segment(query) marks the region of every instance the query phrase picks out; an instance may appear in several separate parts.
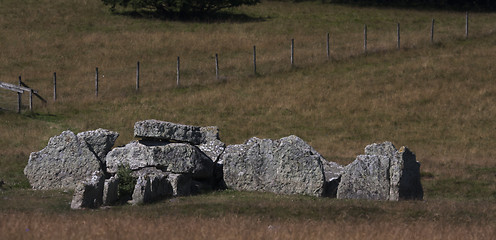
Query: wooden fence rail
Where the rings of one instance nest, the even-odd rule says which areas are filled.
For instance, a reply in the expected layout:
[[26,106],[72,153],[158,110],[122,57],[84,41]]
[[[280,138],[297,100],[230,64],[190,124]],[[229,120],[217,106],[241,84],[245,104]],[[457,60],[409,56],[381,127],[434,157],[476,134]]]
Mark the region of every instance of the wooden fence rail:
[[0,88],[1,88],[15,92],[18,94],[17,112],[19,113],[21,112],[22,100],[22,95],[25,91],[29,93],[29,108],[31,112],[33,109],[33,95],[37,97],[45,104],[48,102],[45,99],[39,95],[37,91],[29,87],[28,85],[21,81],[21,77],[19,75],[19,85],[9,84],[11,83],[0,82]]

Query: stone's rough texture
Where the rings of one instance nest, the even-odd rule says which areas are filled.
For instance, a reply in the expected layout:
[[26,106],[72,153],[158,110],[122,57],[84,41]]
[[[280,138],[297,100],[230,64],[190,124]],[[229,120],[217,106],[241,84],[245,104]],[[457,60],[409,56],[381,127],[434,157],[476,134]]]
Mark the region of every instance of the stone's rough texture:
[[379,144],[375,143],[367,146],[365,149],[365,154],[372,155],[382,155],[388,157],[390,160],[389,176],[390,180],[390,191],[388,200],[395,201],[402,199],[423,199],[423,191],[420,179],[420,163],[416,161],[416,156],[407,147],[403,147],[397,150],[391,142],[385,142]]
[[117,172],[119,167],[124,165],[128,166],[132,170],[137,170],[144,167],[149,166],[158,165],[153,161],[155,160],[153,155],[152,148],[145,145],[137,141],[133,141],[123,147],[117,147],[107,154],[106,159],[106,163],[107,171],[113,174]]
[[84,140],[88,145],[89,149],[101,160],[103,165],[106,163],[104,162],[106,154],[111,150],[115,142],[119,135],[117,132],[115,132],[99,128],[99,129],[91,131],[82,132],[77,134],[77,137]]
[[187,196],[191,195],[191,193],[192,181],[191,176],[184,174],[169,174],[168,177],[168,181],[171,183],[173,191],[173,196]]
[[340,165],[334,162],[330,162],[325,160],[322,160],[325,178],[326,182],[323,196],[335,198],[337,194],[337,190],[340,182],[341,181],[341,177],[344,172],[345,168]]
[[137,179],[131,202],[134,205],[148,203],[166,198],[172,196],[173,194],[172,186],[168,180],[168,175],[160,170],[155,168],[144,168],[132,173]]
[[149,199],[151,195],[151,186],[150,179],[146,177],[140,177],[136,180],[136,184],[132,195],[132,199],[128,203],[135,205],[141,204],[145,203],[145,198]]
[[144,121],[140,121],[135,123],[134,128],[134,136],[147,139],[157,139],[170,141],[187,142],[196,145],[202,144],[207,142],[212,139],[218,139],[218,127],[199,127],[195,126],[185,125],[162,121],[154,120],[146,120]]
[[108,179],[106,179],[104,183],[103,198],[103,205],[109,206],[115,204],[118,200],[118,187],[119,181],[117,177],[118,176],[113,176]]
[[93,173],[92,177],[84,181],[79,182],[76,186],[71,204],[71,209],[92,208],[99,208],[102,204],[104,185],[105,179],[102,172],[98,171],[98,172]]
[[224,152],[226,145],[218,139],[215,139],[199,145],[197,147],[211,159],[212,161],[217,162],[219,161],[220,155]]
[[325,178],[322,163],[323,157],[301,139],[296,136],[290,136],[276,140],[251,138],[244,144],[228,146],[220,158],[223,163],[224,179],[227,187],[237,190],[254,191],[264,191],[285,194],[302,194],[316,196],[322,196],[324,193]]
[[359,155],[355,161],[345,167],[345,172],[343,175],[337,191],[337,198],[342,199],[359,199],[382,200],[388,200],[390,191],[389,174],[390,159],[385,156],[371,155]]
[[337,198],[367,199],[397,201],[403,199],[423,199],[423,191],[420,179],[420,163],[417,162],[415,156],[408,148],[404,147],[397,151],[391,142],[385,142],[380,144],[373,144],[366,146],[365,151],[366,155],[358,156],[356,160],[345,168],[345,173],[342,178],[338,189]]
[[200,131],[202,136],[202,141],[200,141],[200,144],[206,143],[210,141],[219,140],[220,140],[219,135],[219,130],[217,126],[207,126],[203,127],[200,127]]
[[344,172],[345,168],[337,163],[324,160],[322,160],[323,167],[326,180],[327,181],[332,181],[336,179],[339,179]]
[[394,145],[390,142],[386,141],[387,142],[379,143],[374,143],[366,146],[364,151],[366,156],[367,155],[380,155],[388,157],[390,159],[394,158],[395,154],[397,150]]
[[180,143],[160,143],[140,142],[134,141],[123,147],[115,148],[107,154],[106,160],[108,173],[116,173],[120,165],[128,165],[131,170],[137,170],[146,167],[155,167],[167,172],[190,174],[195,178],[208,178],[212,176],[213,172],[213,162],[203,153],[196,147],[188,144]]
[[84,180],[92,175],[96,171],[102,170],[100,162],[93,152],[89,149],[88,145],[84,140],[80,139],[71,131],[63,131],[60,135],[52,137],[45,148],[38,152],[31,153],[28,163],[23,172],[27,177],[33,189],[63,189],[72,190],[76,187],[76,183]]

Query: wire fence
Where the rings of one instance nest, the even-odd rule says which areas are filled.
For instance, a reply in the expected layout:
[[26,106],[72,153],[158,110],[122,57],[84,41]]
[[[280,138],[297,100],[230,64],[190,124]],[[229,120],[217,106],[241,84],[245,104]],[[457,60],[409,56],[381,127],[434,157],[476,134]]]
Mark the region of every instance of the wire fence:
[[[7,111],[17,111],[18,104],[18,100],[17,95],[16,93],[9,90],[4,89],[0,88],[0,110]],[[23,106],[26,106],[27,103],[24,103]]]
[[[213,61],[203,65],[210,65],[213,71],[205,71],[205,69],[192,70],[191,68],[185,70],[181,61],[185,61],[183,57],[177,55],[177,60],[175,68],[175,87],[186,87],[192,84],[189,80],[194,74],[204,76],[212,74],[211,78],[220,81],[225,80],[224,70],[231,72],[240,72],[240,69],[232,69],[232,66],[227,66],[223,69],[221,54],[215,53]],[[293,38],[287,41],[287,60],[281,59],[272,59],[273,57],[262,56],[266,61],[262,64],[270,66],[275,61],[287,61],[288,68],[300,67],[299,57],[298,53],[304,54],[309,50],[294,44],[299,40]],[[354,55],[339,56],[333,55],[333,50],[348,46],[350,43],[345,46],[335,46],[331,44],[332,40],[332,35],[328,32],[322,34],[322,40],[319,46],[320,54],[311,53],[310,61],[315,61],[315,55],[320,55],[319,59],[325,58],[328,61],[352,57]],[[250,67],[251,76],[266,75],[273,73],[269,71],[263,71],[263,73],[259,70],[262,63],[258,59],[261,55],[256,45],[252,45],[252,54],[244,55],[243,57],[250,57],[245,62],[252,66],[244,66],[244,71]],[[368,43],[376,41],[377,36],[370,36],[371,32],[367,24],[363,24],[363,41],[361,47],[355,46],[354,49],[363,49],[356,54],[366,55],[376,51],[382,52],[385,50],[380,47],[375,48]],[[19,108],[19,101],[16,93],[0,89],[0,110],[6,110],[13,111]],[[387,51],[399,50],[406,47],[402,44],[405,40],[401,32],[401,26],[398,22],[391,31],[395,33],[395,42],[385,49]],[[102,81],[104,78],[104,74],[101,68],[96,67],[93,74],[94,78],[94,97],[97,98],[101,97]],[[144,70],[140,61],[137,61],[135,67],[135,84],[134,91],[139,92],[143,84],[147,79],[143,78]],[[436,39],[436,22],[434,17],[430,23],[429,30],[425,37],[426,41],[430,40],[430,45],[439,42]],[[53,99],[50,93],[44,93],[44,96],[50,96],[51,102],[58,101],[57,80],[57,73],[53,72]],[[465,39],[469,39],[469,14],[467,11],[465,15],[464,35],[460,33],[456,33],[457,36],[464,36]],[[27,109],[26,105],[28,100],[25,96],[20,104],[22,109]],[[169,75],[173,75],[172,71],[167,71]],[[72,92],[78,92],[78,90],[73,89]],[[84,94],[82,90],[77,94]],[[306,66],[305,64],[301,63],[301,66]],[[129,69],[130,65],[124,68]]]

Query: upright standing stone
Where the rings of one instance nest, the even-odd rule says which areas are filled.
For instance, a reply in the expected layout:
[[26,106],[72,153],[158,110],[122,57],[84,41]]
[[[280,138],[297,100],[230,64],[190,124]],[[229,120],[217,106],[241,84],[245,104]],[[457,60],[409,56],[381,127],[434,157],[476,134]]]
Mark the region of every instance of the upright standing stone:
[[104,183],[103,198],[103,205],[109,206],[115,204],[118,200],[119,197],[118,194],[119,180],[117,176],[113,176],[108,179],[106,179]]
[[186,174],[169,174],[168,176],[168,180],[171,184],[173,191],[173,196],[188,196],[191,194],[192,182],[191,176],[190,176]]
[[103,202],[103,197],[104,183],[105,179],[102,172],[98,171],[98,172],[93,173],[92,177],[84,181],[79,182],[76,186],[71,204],[71,209],[92,208],[97,208],[101,206]]
[[79,139],[83,139],[88,145],[89,149],[96,155],[103,165],[105,165],[105,157],[107,153],[111,150],[115,142],[119,135],[118,133],[104,129],[98,128],[100,129],[95,130],[78,133],[77,136]]
[[388,141],[381,143],[374,143],[366,146],[364,150],[366,156],[367,155],[378,155],[385,156],[390,159],[394,158],[395,154],[397,150],[395,146],[391,143],[391,142]]
[[155,168],[144,168],[140,170],[133,173],[137,179],[131,202],[134,205],[148,203],[166,198],[172,196],[173,192],[172,187],[170,183],[167,178],[167,174]]
[[420,179],[420,163],[416,161],[415,155],[407,148],[403,147],[398,151],[391,142],[385,142],[379,144],[375,143],[367,146],[365,150],[366,155],[361,155],[353,162],[345,168],[345,173],[338,188],[337,197],[340,198],[363,199],[384,200],[397,201],[403,199],[416,199],[421,200],[423,197],[423,191]]
[[227,187],[237,190],[254,191],[263,191],[284,194],[302,194],[316,196],[320,196],[324,195],[325,179],[322,163],[323,157],[301,139],[296,136],[291,136],[276,140],[252,138],[244,144],[228,146],[220,158],[223,162],[224,178]]
[[355,161],[345,167],[345,172],[343,175],[337,191],[337,198],[342,199],[359,199],[382,200],[388,200],[390,190],[389,173],[390,159],[385,156],[371,155],[359,155]]
[[72,131],[63,131],[60,135],[52,137],[45,148],[38,152],[31,153],[28,163],[24,170],[24,174],[26,175],[33,189],[41,189],[46,190],[51,189],[72,190],[76,187],[76,183],[85,180],[95,172],[101,170],[101,165],[99,160],[95,154],[90,150],[85,140],[78,138]]

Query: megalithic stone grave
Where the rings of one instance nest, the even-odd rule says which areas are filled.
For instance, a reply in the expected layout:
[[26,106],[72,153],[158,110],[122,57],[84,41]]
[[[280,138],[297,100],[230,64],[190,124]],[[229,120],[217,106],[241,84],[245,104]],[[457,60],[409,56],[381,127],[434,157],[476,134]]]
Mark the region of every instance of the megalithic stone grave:
[[[365,155],[359,155],[356,160],[345,167],[333,162],[328,161],[302,139],[293,135],[276,140],[252,138],[242,144],[226,146],[219,138],[219,129],[214,126],[202,127],[179,124],[156,120],[144,120],[134,124],[134,136],[139,140],[134,140],[124,146],[112,148],[119,134],[105,129],[83,132],[76,135],[70,131],[65,131],[49,140],[48,145],[40,151],[32,153],[24,171],[33,189],[43,190],[48,189],[74,190],[74,197],[70,207],[75,209],[84,208],[96,208],[102,205],[112,205],[120,202],[127,201],[132,204],[143,204],[171,197],[202,193],[217,189],[229,188],[242,191],[260,191],[281,194],[299,194],[323,197],[336,197],[342,199],[363,199],[396,201],[404,199],[423,199],[423,193],[420,177],[420,163],[416,161],[416,156],[408,148],[403,147],[398,150],[389,142],[368,145],[365,149]],[[121,196],[120,186],[135,186],[128,196]]]

